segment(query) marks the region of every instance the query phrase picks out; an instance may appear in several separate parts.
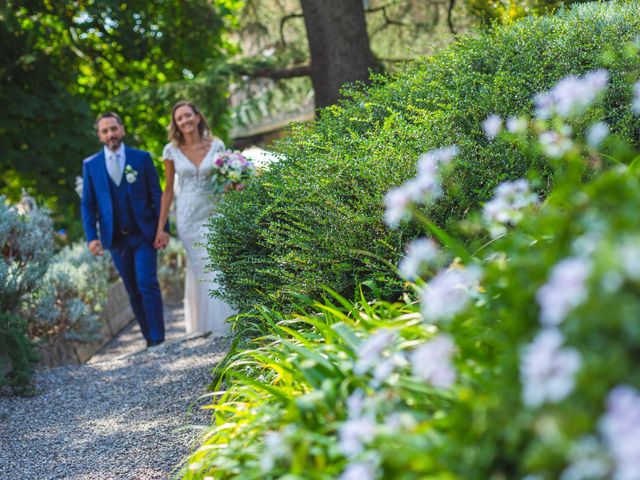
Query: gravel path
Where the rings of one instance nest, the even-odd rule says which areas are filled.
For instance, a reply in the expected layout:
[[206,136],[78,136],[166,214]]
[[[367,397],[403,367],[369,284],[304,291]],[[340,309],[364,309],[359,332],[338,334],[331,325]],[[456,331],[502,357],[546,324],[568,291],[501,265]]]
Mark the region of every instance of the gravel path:
[[208,425],[208,415],[198,407],[207,403],[207,399],[200,398],[211,378],[210,370],[222,358],[227,347],[225,340],[213,337],[180,338],[181,312],[173,308],[167,316],[168,340],[162,347],[146,350],[137,326],[129,328],[88,364],[40,371],[35,378],[40,393],[33,397],[0,397],[0,479],[171,479],[177,465],[190,451],[199,434],[198,428],[179,429],[188,425]]

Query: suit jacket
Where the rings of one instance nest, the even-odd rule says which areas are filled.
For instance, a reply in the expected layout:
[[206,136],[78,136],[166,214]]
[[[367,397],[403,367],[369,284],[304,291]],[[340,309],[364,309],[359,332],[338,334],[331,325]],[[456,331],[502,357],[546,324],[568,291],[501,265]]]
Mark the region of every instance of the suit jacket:
[[[106,168],[104,150],[99,152],[83,160],[83,192],[81,204],[83,226],[88,242],[100,238],[103,248],[108,249],[112,247],[114,232],[114,219],[113,206],[109,185],[110,179]],[[152,244],[156,235],[162,191],[160,187],[158,174],[149,153],[125,146],[125,170],[128,164],[137,174],[135,182],[129,183],[124,172],[121,180],[127,184],[129,201],[134,215],[135,220],[143,235]],[[167,223],[165,230],[169,231]],[[98,223],[99,229],[95,228]]]

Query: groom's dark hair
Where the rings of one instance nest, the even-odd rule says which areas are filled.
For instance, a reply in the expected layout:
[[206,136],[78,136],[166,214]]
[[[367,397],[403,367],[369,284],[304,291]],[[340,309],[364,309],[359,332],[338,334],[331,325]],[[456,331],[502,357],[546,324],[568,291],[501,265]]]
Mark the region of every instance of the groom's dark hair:
[[123,122],[121,118],[117,113],[110,111],[99,115],[95,122],[94,126],[97,132],[98,128],[99,121],[105,118],[115,118],[119,125],[123,125]]

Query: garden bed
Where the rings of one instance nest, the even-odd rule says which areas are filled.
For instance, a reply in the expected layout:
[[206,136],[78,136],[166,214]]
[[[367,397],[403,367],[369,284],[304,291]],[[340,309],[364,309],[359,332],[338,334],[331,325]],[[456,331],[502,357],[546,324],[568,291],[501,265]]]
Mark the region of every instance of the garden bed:
[[43,342],[37,347],[40,358],[39,366],[54,367],[72,364],[79,364],[84,363],[90,358],[134,319],[134,315],[131,309],[127,294],[123,282],[120,280],[110,285],[107,302],[100,315],[100,322],[102,326],[99,333],[99,340],[92,342],[84,342],[68,339],[62,334]]

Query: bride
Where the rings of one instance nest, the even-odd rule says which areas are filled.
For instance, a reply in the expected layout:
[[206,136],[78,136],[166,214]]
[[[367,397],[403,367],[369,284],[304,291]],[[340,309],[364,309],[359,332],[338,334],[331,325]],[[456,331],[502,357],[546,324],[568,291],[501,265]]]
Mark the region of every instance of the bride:
[[212,197],[214,191],[211,177],[215,155],[225,149],[221,140],[212,136],[205,118],[193,103],[181,101],[173,106],[169,131],[169,142],[164,148],[162,156],[165,164],[166,186],[162,196],[159,222],[154,247],[163,248],[168,244],[169,236],[161,226],[165,225],[176,187],[177,226],[178,236],[184,245],[187,255],[184,304],[186,333],[202,332],[225,333],[228,327],[224,320],[235,313],[225,302],[210,297],[209,291],[219,288],[214,279],[215,273],[205,273],[206,251],[200,244],[205,238],[205,225],[212,212],[214,201]]

